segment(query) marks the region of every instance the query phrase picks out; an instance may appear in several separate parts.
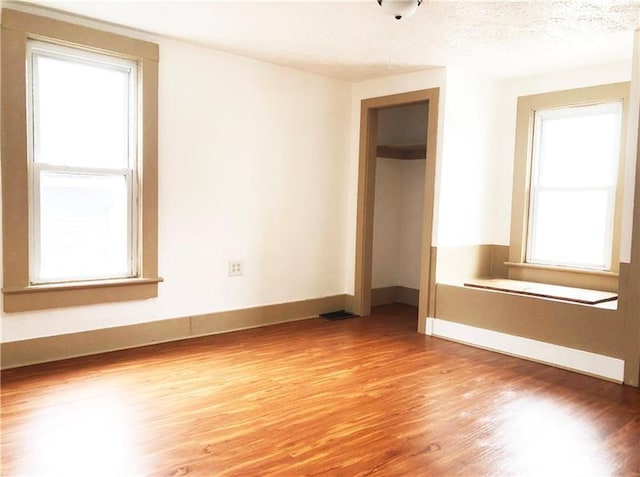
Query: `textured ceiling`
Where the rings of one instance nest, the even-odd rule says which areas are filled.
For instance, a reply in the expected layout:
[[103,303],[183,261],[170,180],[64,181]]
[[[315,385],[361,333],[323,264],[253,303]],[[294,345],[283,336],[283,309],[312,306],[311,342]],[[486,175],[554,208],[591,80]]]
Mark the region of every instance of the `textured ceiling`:
[[399,21],[385,15],[375,0],[335,1],[101,1],[88,0],[80,2],[52,1],[33,2],[47,7],[200,44],[221,50],[338,78],[355,81],[452,64],[480,67],[497,76],[512,76],[538,73],[554,69],[576,67],[588,64],[619,61],[631,58],[633,31],[639,23],[640,0],[545,1],[459,1],[425,0],[413,17]]

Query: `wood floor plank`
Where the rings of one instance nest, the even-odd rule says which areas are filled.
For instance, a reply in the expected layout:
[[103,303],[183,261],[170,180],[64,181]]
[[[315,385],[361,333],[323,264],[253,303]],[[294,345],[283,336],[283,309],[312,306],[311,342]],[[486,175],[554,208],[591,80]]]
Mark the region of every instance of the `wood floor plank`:
[[282,475],[334,476],[405,475],[462,476],[513,475],[640,476],[640,390],[418,334],[415,309],[402,304],[376,308],[372,316],[339,321],[316,319],[4,371],[2,375],[2,475],[95,475],[208,476]]

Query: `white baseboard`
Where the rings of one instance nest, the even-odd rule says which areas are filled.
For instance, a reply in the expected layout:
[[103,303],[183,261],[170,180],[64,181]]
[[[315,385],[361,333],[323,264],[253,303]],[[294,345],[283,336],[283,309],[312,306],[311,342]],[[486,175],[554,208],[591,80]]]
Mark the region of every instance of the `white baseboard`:
[[435,318],[433,318],[427,317],[426,319],[425,334],[429,336],[433,336],[434,324]]
[[534,361],[547,364],[620,383],[624,381],[624,361],[616,358],[530,339],[466,325],[445,320],[427,318],[427,334],[429,334],[429,321],[431,321],[431,334],[435,336]]

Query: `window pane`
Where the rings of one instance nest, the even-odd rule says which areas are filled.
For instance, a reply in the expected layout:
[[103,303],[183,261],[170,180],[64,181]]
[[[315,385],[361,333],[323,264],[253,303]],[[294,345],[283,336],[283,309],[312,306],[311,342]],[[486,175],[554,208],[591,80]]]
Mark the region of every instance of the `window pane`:
[[36,63],[34,86],[35,161],[55,165],[107,168],[128,168],[129,114],[129,72],[110,67],[51,57],[36,54],[34,58]]
[[540,191],[533,214],[534,234],[530,244],[529,262],[548,264],[583,266],[594,268],[608,268],[608,239],[610,232],[608,209],[608,191]]
[[565,115],[558,117],[556,112],[550,112],[550,118],[543,111],[537,124],[539,137],[538,141],[538,184],[546,186],[608,186],[616,183],[620,137],[621,105],[614,104],[601,106],[564,109]]
[[55,281],[69,279],[81,279],[131,276],[131,268],[128,249],[128,236],[127,177],[122,175],[88,175],[42,171],[40,177],[40,233],[39,237],[40,253],[40,267],[38,281]]

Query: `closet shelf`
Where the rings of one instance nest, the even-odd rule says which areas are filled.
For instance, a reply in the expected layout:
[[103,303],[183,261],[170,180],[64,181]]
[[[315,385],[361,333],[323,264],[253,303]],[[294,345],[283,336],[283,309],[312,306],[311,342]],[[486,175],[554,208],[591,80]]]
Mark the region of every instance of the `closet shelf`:
[[426,158],[426,144],[400,144],[398,145],[377,145],[377,157],[409,160],[422,159]]

